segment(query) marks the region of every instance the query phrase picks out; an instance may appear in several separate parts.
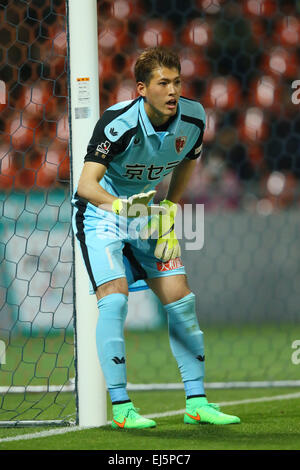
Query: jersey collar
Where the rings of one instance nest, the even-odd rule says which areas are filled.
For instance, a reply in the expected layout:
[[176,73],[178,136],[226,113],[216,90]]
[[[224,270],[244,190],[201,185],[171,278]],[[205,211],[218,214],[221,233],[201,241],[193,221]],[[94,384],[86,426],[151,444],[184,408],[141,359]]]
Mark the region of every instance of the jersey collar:
[[[142,99],[141,97],[139,109],[140,113],[140,118],[142,125],[144,128],[148,136],[152,135],[156,135],[156,133],[151,123],[145,110],[143,97]],[[181,112],[180,107],[180,103],[178,102],[177,114],[176,119],[173,120],[169,127],[167,131],[168,134],[175,134],[176,132],[177,127],[180,120]]]

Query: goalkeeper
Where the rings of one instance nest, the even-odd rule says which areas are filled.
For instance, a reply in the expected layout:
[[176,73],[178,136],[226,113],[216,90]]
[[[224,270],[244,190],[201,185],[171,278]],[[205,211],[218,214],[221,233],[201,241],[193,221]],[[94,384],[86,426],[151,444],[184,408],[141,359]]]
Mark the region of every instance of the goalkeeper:
[[[199,102],[181,97],[180,61],[173,51],[158,47],[145,50],[139,57],[135,65],[135,74],[138,98],[131,101],[121,102],[107,109],[96,125],[88,147],[82,172],[73,199],[73,228],[78,241],[90,280],[90,294],[96,294],[99,311],[99,316],[95,334],[99,358],[112,403],[113,413],[112,427],[117,428],[146,428],[156,426],[155,422],[140,415],[128,396],[127,389],[124,330],[128,301],[128,291],[146,283],[160,299],[167,314],[171,350],[178,364],[185,390],[186,402],[185,423],[196,425],[200,423],[227,424],[240,422],[240,418],[222,413],[218,406],[207,401],[204,386],[204,351],[203,334],[199,327],[195,307],[195,296],[189,288],[180,255],[180,248],[174,229],[174,223],[177,205],[195,168],[196,160],[201,154],[202,141],[205,124],[205,113]],[[166,199],[156,206],[152,203],[156,185],[171,171],[172,175]]]

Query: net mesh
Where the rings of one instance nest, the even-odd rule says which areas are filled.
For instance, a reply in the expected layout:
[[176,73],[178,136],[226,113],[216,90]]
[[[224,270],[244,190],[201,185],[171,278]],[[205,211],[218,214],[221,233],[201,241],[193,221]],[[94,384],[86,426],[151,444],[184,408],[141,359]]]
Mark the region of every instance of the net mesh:
[[[70,379],[74,377],[72,258],[70,223],[68,129],[65,12],[64,1],[0,1],[1,87],[0,111],[1,144],[0,149],[1,169],[0,182],[1,214],[1,261],[0,278],[1,288],[0,301],[1,305],[0,324],[1,342],[4,352],[1,358],[0,383],[0,421],[24,421],[63,420],[75,413],[75,404]],[[70,389],[70,393],[60,393]]]
[[[244,0],[240,2],[226,0],[126,0],[108,1],[98,0],[100,111],[118,101],[136,97],[133,67],[137,56],[143,48],[162,44],[176,49],[181,57],[184,96],[198,100],[204,105],[207,115],[204,155],[180,204],[205,204],[204,247],[198,251],[182,241],[183,257],[192,290],[196,293],[200,327],[204,330],[207,362],[206,379],[208,383],[263,381],[268,382],[298,380],[299,370],[292,358],[293,342],[300,337],[299,314],[299,262],[298,237],[299,225],[300,121],[295,82],[300,75],[299,58],[300,10],[298,1]],[[64,422],[75,417],[73,311],[72,250],[70,221],[66,35],[65,1],[60,0],[0,0],[0,157],[1,163],[0,186],[1,221],[0,318],[0,416],[1,422],[38,421]],[[177,367],[169,349],[165,315],[156,300],[139,293],[137,302],[132,301],[126,325],[128,379],[131,384],[180,383]],[[159,185],[157,198],[165,197],[168,180]]]

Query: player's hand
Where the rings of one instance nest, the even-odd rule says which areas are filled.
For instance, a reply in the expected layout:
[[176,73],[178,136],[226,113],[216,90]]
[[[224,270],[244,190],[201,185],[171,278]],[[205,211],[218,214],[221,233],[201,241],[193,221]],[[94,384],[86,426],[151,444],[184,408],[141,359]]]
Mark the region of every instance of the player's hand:
[[139,235],[141,239],[147,239],[154,236],[157,232],[157,241],[154,253],[155,256],[165,262],[178,257],[181,255],[181,249],[174,230],[176,211],[177,213],[177,205],[167,200],[160,201],[160,207],[166,209],[166,214],[154,215],[146,226],[142,228]]
[[121,216],[130,217],[140,217],[158,214],[166,211],[158,205],[148,205],[150,201],[154,196],[157,191],[153,190],[146,193],[141,193],[130,196],[128,199],[124,199],[120,198],[115,200],[112,205],[112,211],[116,214]]

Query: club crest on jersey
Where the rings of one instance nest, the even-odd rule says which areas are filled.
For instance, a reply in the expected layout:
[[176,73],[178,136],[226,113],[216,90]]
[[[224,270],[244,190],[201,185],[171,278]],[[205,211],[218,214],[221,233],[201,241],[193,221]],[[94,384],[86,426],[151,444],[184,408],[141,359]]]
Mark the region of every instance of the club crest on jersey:
[[182,136],[177,138],[176,138],[175,142],[175,146],[177,153],[181,153],[181,152],[185,146],[187,139],[187,137],[186,136]]
[[97,146],[96,151],[97,151],[103,154],[107,155],[109,151],[109,149],[111,145],[112,144],[108,141],[104,141],[106,142],[103,142]]

